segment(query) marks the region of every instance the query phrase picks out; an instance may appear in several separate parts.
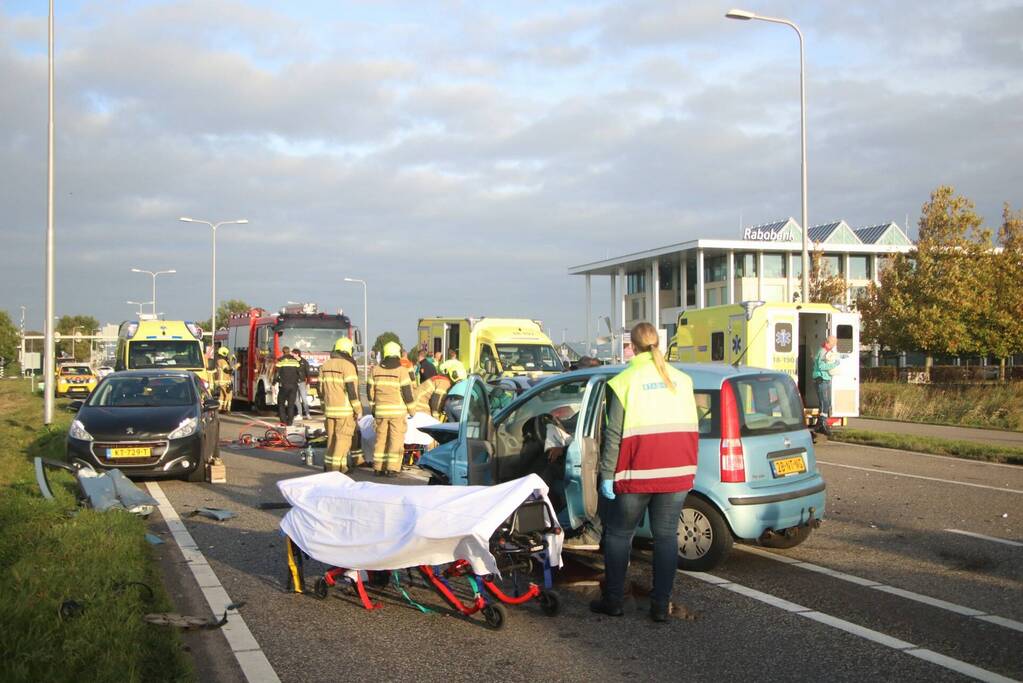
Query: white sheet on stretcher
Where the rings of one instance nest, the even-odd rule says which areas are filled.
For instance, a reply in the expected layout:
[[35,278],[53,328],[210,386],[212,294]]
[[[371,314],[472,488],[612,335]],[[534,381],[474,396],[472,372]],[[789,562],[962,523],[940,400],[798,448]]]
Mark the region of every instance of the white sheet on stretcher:
[[[278,486],[283,496],[293,506],[280,522],[281,529],[310,557],[332,566],[364,570],[390,570],[426,564],[435,565],[465,559],[477,574],[496,574],[499,570],[489,548],[489,540],[498,526],[538,490],[546,501],[548,488],[540,477],[533,474],[496,486],[408,486],[358,482],[338,471],[279,481]],[[549,534],[548,539],[550,563],[561,567],[562,534]]]
[[[418,429],[420,427],[436,425],[441,423],[429,414],[417,412],[414,416],[407,418],[407,430],[404,439],[404,444],[414,444],[427,447],[433,443],[433,438]],[[364,457],[367,461],[372,462],[375,443],[375,421],[372,415],[365,415],[357,422],[362,438]]]

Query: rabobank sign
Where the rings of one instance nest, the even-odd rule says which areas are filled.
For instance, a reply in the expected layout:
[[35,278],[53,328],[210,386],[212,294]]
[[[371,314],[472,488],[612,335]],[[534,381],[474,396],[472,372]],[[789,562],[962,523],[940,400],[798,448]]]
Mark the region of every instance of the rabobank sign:
[[743,239],[753,241],[785,242],[796,241],[789,226],[783,226],[775,228],[750,227],[744,228]]

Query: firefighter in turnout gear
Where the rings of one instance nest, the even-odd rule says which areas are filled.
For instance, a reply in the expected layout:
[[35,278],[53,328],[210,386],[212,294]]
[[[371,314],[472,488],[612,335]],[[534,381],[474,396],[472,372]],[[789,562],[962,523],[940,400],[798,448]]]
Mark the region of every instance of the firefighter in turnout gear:
[[319,382],[319,389],[324,411],[327,446],[324,458],[324,472],[335,471],[348,472],[348,456],[357,427],[357,422],[362,416],[362,407],[359,396],[357,368],[352,353],[354,346],[350,338],[339,338],[335,344],[330,359],[320,367]]
[[238,366],[237,362],[232,362],[229,351],[226,347],[220,346],[217,351],[218,356],[215,367],[215,384],[218,394],[220,412],[226,413],[231,410],[233,395],[233,375]]
[[397,342],[389,342],[383,346],[383,361],[372,370],[368,382],[368,397],[375,421],[376,437],[373,465],[376,476],[395,476],[400,471],[404,454],[404,437],[407,430],[407,417],[415,414],[415,401],[408,372],[400,363],[401,348]]
[[291,426],[295,415],[296,409],[295,401],[301,372],[299,363],[290,353],[289,347],[283,347],[281,357],[277,359],[273,378],[273,382],[278,384],[277,402],[278,414],[281,424]]
[[445,421],[444,406],[447,394],[453,384],[465,378],[459,367],[454,365],[448,365],[445,374],[434,375],[419,385],[416,394],[416,402],[415,406],[416,412],[429,414],[439,421]]

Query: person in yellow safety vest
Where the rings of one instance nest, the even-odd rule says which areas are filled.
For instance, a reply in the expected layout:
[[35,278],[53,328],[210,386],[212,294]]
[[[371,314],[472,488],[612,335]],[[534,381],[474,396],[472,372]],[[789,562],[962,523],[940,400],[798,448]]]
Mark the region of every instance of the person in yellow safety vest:
[[605,435],[599,460],[599,492],[605,503],[604,528],[605,581],[602,597],[589,605],[592,611],[612,616],[622,616],[625,584],[633,538],[637,528],[648,512],[654,544],[653,561],[653,590],[651,595],[650,616],[654,622],[667,622],[672,589],[677,569],[678,523],[687,493],[692,487],[697,470],[698,420],[692,381],[687,375],[666,364],[660,348],[658,333],[653,324],[642,322],[631,329],[631,342],[636,353],[627,368],[608,382]]
[[444,403],[448,392],[453,384],[465,378],[457,366],[448,365],[446,374],[434,375],[419,385],[416,395],[416,412],[426,413],[431,415],[439,421],[444,421]]
[[[340,338],[336,342],[330,358],[319,369],[319,391],[324,410],[327,445],[323,465],[324,472],[336,471],[348,472],[348,458],[358,421],[362,416],[362,405],[359,397],[358,372],[352,353],[354,345],[350,338]],[[363,464],[362,458],[358,458],[355,465]]]
[[233,398],[233,375],[239,364],[231,362],[229,350],[226,347],[222,346],[217,349],[218,357],[215,367],[215,385],[218,395],[220,412],[230,412]]
[[367,394],[375,420],[376,436],[373,464],[375,475],[393,477],[400,471],[404,455],[404,437],[407,430],[407,416],[415,415],[414,402],[409,374],[400,362],[401,348],[397,342],[388,342],[383,346],[383,361],[373,368],[367,383]]

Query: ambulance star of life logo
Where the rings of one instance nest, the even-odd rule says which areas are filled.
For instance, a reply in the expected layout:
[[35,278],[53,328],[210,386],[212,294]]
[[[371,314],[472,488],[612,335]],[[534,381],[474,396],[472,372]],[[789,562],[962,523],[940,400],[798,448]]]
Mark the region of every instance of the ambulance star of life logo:
[[732,344],[732,350],[733,354],[738,354],[742,349],[742,341],[741,336],[737,335],[733,337]]
[[775,339],[775,343],[777,347],[791,347],[792,335],[790,329],[780,329],[776,332]]

